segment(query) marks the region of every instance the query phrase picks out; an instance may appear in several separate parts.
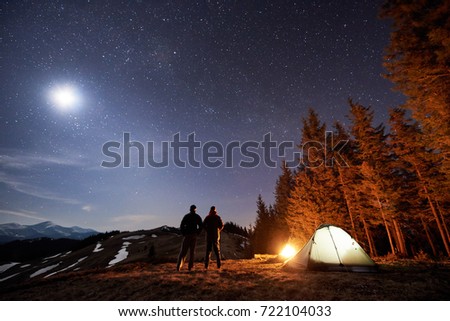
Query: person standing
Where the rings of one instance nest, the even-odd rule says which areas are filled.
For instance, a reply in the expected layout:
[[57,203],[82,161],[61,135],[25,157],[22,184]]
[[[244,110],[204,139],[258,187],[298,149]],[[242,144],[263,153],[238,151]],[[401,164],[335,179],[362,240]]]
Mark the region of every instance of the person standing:
[[206,231],[206,248],[205,265],[205,269],[208,269],[211,253],[213,249],[216,256],[217,262],[217,266],[220,270],[221,265],[220,244],[220,233],[224,226],[223,222],[221,218],[217,213],[215,206],[212,206],[209,213],[206,217],[203,222],[203,226]]
[[201,217],[196,213],[196,206],[191,204],[190,208],[190,212],[184,216],[181,222],[180,227],[181,232],[184,237],[181,248],[178,258],[176,270],[180,271],[185,261],[188,252],[189,250],[189,260],[188,269],[189,271],[193,268],[195,256],[195,249],[197,238],[201,231],[203,226]]

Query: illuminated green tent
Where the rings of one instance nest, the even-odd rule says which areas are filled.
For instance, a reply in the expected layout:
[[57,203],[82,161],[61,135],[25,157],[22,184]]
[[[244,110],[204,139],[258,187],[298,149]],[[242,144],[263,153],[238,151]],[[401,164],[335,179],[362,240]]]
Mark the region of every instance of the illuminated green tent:
[[376,272],[377,268],[374,262],[354,239],[346,232],[340,228],[332,225],[324,225],[319,227],[304,247],[295,255],[286,261],[283,266],[298,269],[333,271]]

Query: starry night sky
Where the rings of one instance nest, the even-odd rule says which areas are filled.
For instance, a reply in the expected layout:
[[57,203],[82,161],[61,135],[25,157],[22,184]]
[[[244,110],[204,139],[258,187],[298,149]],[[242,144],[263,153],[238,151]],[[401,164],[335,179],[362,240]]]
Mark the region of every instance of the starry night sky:
[[[0,223],[15,222],[31,225],[47,219],[64,226],[78,225],[103,231],[115,229],[131,230],[169,225],[177,226],[191,204],[197,204],[199,214],[205,216],[211,205],[215,205],[223,219],[247,226],[256,219],[256,199],[260,192],[267,203],[272,202],[275,182],[280,172],[280,168],[269,168],[263,164],[253,169],[231,168],[178,168],[172,164],[166,168],[138,168],[135,156],[130,168],[101,168],[102,161],[111,160],[101,153],[103,144],[109,141],[122,142],[124,132],[129,132],[133,141],[162,143],[170,140],[178,132],[183,141],[193,131],[200,142],[217,141],[225,145],[231,141],[262,141],[264,134],[271,132],[273,140],[300,142],[301,118],[313,107],[330,127],[335,119],[347,123],[348,98],[374,108],[377,122],[386,122],[388,108],[400,104],[404,98],[392,91],[392,84],[381,77],[383,51],[389,41],[390,23],[377,18],[382,1],[93,1],[3,1],[0,6],[0,73],[1,77],[0,108]],[[68,109],[58,105],[51,93],[64,86],[71,87],[77,100]]]

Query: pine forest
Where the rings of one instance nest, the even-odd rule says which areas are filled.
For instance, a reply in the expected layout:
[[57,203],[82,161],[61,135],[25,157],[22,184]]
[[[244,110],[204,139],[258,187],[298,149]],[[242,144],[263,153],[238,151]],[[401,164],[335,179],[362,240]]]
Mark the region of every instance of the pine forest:
[[293,168],[284,165],[275,187],[274,205],[267,205],[260,195],[257,201],[257,217],[252,233],[253,253],[277,253],[288,240],[302,247],[320,224],[332,224],[344,228],[372,256],[418,257],[423,255],[435,258],[450,256],[450,192],[450,163],[450,2],[445,0],[435,1],[412,1],[398,0],[386,2],[381,11],[380,18],[392,21],[391,39],[384,56],[385,75],[406,98],[403,106],[391,106],[386,124],[375,124],[373,109],[350,99],[347,111],[348,125],[340,123],[324,124],[313,108],[303,119],[299,145],[304,147],[312,142],[323,148],[304,148],[300,166]]

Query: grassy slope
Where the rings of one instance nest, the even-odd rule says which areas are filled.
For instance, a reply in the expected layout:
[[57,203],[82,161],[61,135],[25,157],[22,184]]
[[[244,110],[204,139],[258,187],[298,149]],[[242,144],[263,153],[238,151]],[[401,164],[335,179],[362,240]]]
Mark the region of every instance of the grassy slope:
[[380,264],[380,273],[312,272],[295,272],[282,269],[281,264],[257,259],[250,260],[226,260],[220,272],[213,267],[207,272],[203,270],[201,263],[197,263],[193,272],[176,272],[174,263],[151,264],[144,262],[134,262],[106,269],[94,269],[77,272],[62,273],[46,279],[33,280],[19,285],[0,290],[0,300],[175,300],[349,300],[450,300],[450,263],[403,262]]

